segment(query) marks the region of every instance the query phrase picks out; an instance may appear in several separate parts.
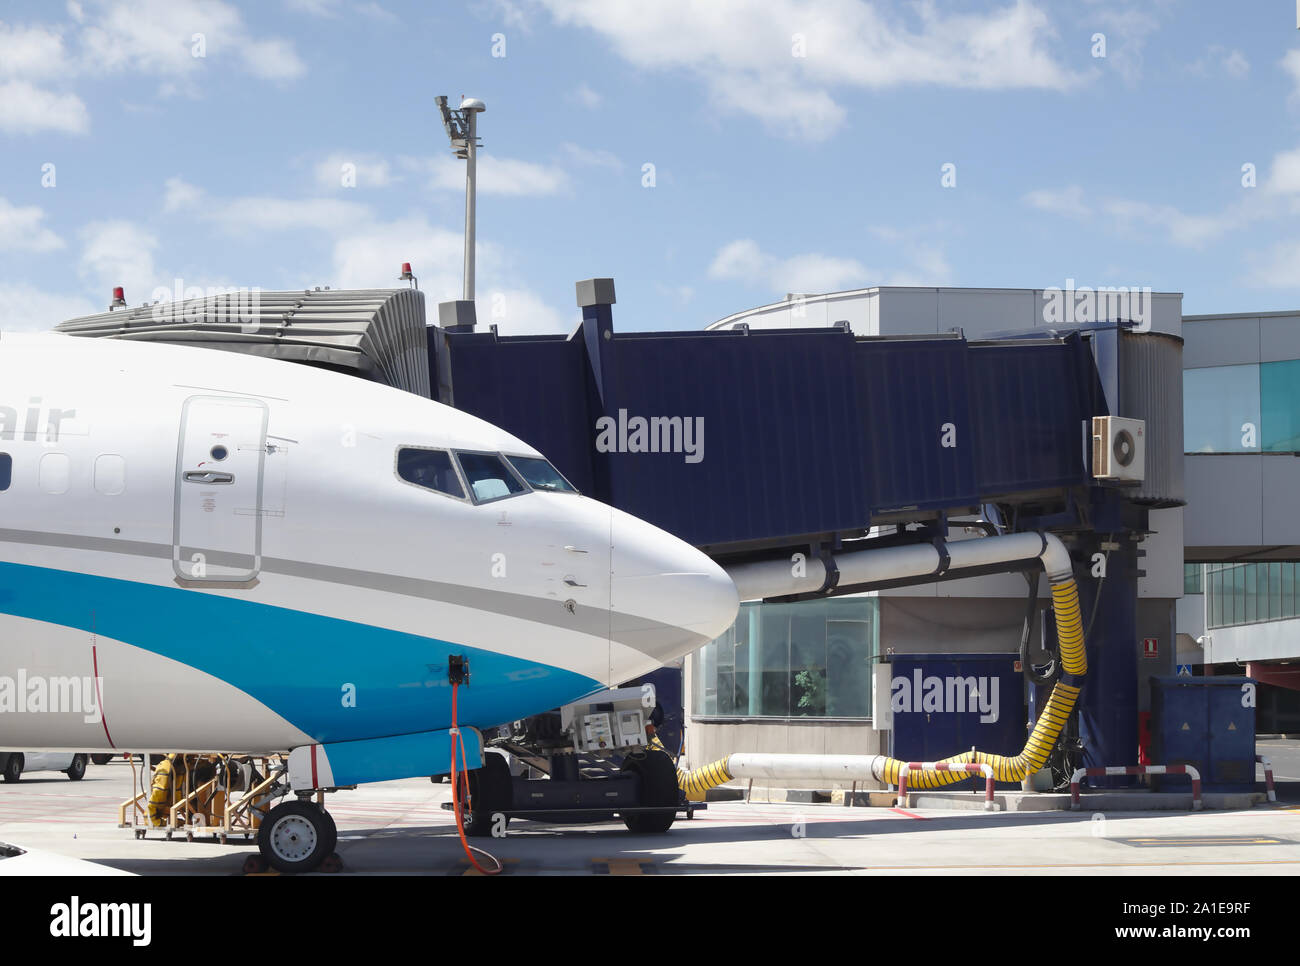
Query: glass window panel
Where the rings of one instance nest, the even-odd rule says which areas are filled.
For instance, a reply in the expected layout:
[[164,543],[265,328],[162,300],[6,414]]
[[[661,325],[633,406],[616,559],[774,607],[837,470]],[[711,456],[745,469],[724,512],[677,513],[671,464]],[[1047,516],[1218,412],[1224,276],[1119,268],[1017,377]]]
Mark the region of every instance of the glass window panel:
[[790,712],[790,670],[789,666],[790,634],[790,603],[763,606],[758,617],[759,640],[750,644],[755,650],[759,663],[759,681],[755,683],[751,664],[751,687],[757,683],[759,690],[757,695],[751,694],[751,712],[766,716],[788,716]]
[[871,709],[872,661],[875,653],[877,600],[870,598],[837,598],[786,604],[744,603],[733,627],[715,641],[696,652],[692,698],[694,713],[702,716],[775,717],[870,717]]
[[868,717],[871,712],[872,676],[872,622],[867,620],[836,620],[827,623],[827,679],[826,714],[835,717]]
[[734,713],[743,715],[749,713],[750,650],[751,652],[750,638],[753,621],[754,608],[761,605],[753,603],[742,604],[735,627],[733,703],[732,708]]
[[1295,600],[1295,564],[1291,562],[1281,563],[1281,583],[1283,617],[1289,617],[1297,616]]
[[1244,622],[1246,611],[1246,584],[1244,567],[1236,564],[1232,569],[1233,593],[1233,609],[1230,623],[1237,624]]
[[1281,564],[1276,562],[1268,563],[1268,592],[1267,615],[1270,620],[1282,618]]
[[717,678],[714,713],[721,715],[734,715],[740,710],[736,707],[735,692],[735,675],[733,670],[719,668],[717,672]]
[[482,503],[524,492],[524,486],[506,466],[503,460],[495,454],[469,453],[459,452],[457,458],[476,502]]
[[1199,564],[1185,564],[1184,569],[1184,594],[1199,594],[1203,592],[1203,565]]
[[1300,452],[1300,360],[1264,363],[1260,365],[1261,448],[1270,452]]
[[538,490],[569,492],[576,492],[575,488],[565,480],[553,466],[546,459],[518,456],[507,456],[510,462],[531,487]]
[[1231,453],[1260,451],[1260,368],[1257,364],[1184,370],[1184,447],[1186,453]]
[[791,683],[791,715],[796,716],[826,716],[826,614],[825,601],[807,601],[792,612],[790,621],[791,635],[790,657]]
[[397,473],[401,479],[421,487],[459,498],[464,497],[464,491],[452,465],[449,453],[439,450],[412,448],[400,448],[397,455]]
[[1245,592],[1245,610],[1244,621],[1248,623],[1256,621],[1258,617],[1259,590],[1257,582],[1258,568],[1252,565],[1243,565]]

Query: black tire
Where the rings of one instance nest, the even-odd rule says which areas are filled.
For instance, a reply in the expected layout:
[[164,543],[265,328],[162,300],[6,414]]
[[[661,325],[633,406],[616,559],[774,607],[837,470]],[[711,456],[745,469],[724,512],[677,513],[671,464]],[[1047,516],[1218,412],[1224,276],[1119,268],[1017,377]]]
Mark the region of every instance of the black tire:
[[507,810],[512,807],[512,778],[507,760],[503,755],[487,749],[484,753],[484,766],[468,773],[470,797],[474,807],[472,812],[466,812],[464,819],[464,831],[467,836],[488,837],[492,835],[493,817],[495,813]]
[[622,770],[636,773],[641,779],[641,792],[639,802],[641,806],[669,806],[661,810],[623,813],[621,817],[628,830],[637,834],[657,834],[667,832],[675,820],[679,794],[675,764],[669,756],[657,750],[651,750],[641,756],[629,756],[623,761]]
[[87,766],[87,756],[83,754],[75,754],[69,769],[65,769],[65,773],[71,781],[79,781],[84,777]]
[[89,757],[92,763],[98,766],[106,765],[112,760],[114,756],[110,754],[93,754]]
[[331,855],[335,853],[337,846],[338,833],[335,821],[330,813],[321,806],[321,810],[326,822],[326,843],[324,855],[326,859]]
[[263,856],[272,867],[283,873],[303,873],[315,870],[333,850],[337,835],[333,821],[323,809],[313,802],[291,801],[282,803],[271,809],[258,830],[258,846]]
[[3,776],[5,782],[17,782],[21,779],[24,763],[24,756],[20,753],[16,752],[11,754],[4,767]]

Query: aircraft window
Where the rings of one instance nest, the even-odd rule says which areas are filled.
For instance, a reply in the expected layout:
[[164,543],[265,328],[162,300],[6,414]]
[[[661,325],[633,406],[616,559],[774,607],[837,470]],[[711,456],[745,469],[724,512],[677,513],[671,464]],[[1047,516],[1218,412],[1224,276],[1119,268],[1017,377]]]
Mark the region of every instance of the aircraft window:
[[506,456],[510,463],[533,489],[537,490],[571,492],[578,492],[546,459],[517,456]]
[[465,494],[447,451],[412,448],[400,448],[397,455],[397,473],[400,478],[418,486],[458,498],[463,498]]
[[101,494],[110,496],[122,494],[126,487],[126,475],[124,458],[119,455],[107,454],[97,457],[94,466],[94,482],[96,490]]
[[40,489],[47,494],[58,495],[66,493],[70,487],[71,465],[69,455],[61,453],[46,453],[41,459],[38,465],[38,484]]
[[522,492],[526,488],[507,467],[501,457],[495,454],[471,453],[457,452],[457,458],[465,477],[470,486],[476,502],[482,503],[498,499]]
[[0,491],[6,490],[10,487],[12,472],[12,457],[6,453],[0,453]]

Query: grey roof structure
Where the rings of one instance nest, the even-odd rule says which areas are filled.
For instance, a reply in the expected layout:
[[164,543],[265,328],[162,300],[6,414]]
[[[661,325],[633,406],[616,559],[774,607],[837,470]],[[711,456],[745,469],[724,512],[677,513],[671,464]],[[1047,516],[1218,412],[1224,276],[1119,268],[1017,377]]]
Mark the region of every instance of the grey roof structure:
[[336,369],[429,398],[430,387],[424,295],[414,288],[343,290],[318,289],[286,292],[266,292],[248,289],[182,301],[161,301],[69,320],[56,326],[56,330],[74,336],[151,341],[241,352]]

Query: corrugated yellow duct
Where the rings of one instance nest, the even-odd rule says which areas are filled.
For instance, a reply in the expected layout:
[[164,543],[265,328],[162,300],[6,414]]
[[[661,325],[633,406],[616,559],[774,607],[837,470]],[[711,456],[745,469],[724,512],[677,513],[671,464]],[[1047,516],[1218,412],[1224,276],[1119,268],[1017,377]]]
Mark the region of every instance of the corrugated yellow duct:
[[[1065,674],[1056,684],[1021,753],[1011,758],[971,750],[942,760],[951,764],[989,764],[997,781],[1018,782],[1045,765],[1077,701],[1087,669],[1084,633],[1076,582],[1067,572],[1050,574],[1060,656]],[[729,756],[702,767],[688,771],[678,768],[678,784],[690,801],[703,801],[708,790],[734,779],[732,761],[738,756]],[[969,776],[963,772],[911,771],[908,777],[909,788],[929,789],[960,782]],[[868,762],[872,777],[896,786],[903,762],[883,756],[851,760],[860,763]],[[849,764],[842,773],[842,777],[851,777],[852,770],[865,779],[864,765]],[[821,777],[827,769],[810,765],[806,778]],[[754,761],[736,765],[743,771],[754,772]],[[786,765],[783,777],[799,777]],[[797,760],[798,756],[766,756],[770,759],[782,757]],[[739,756],[755,760],[764,756]]]

